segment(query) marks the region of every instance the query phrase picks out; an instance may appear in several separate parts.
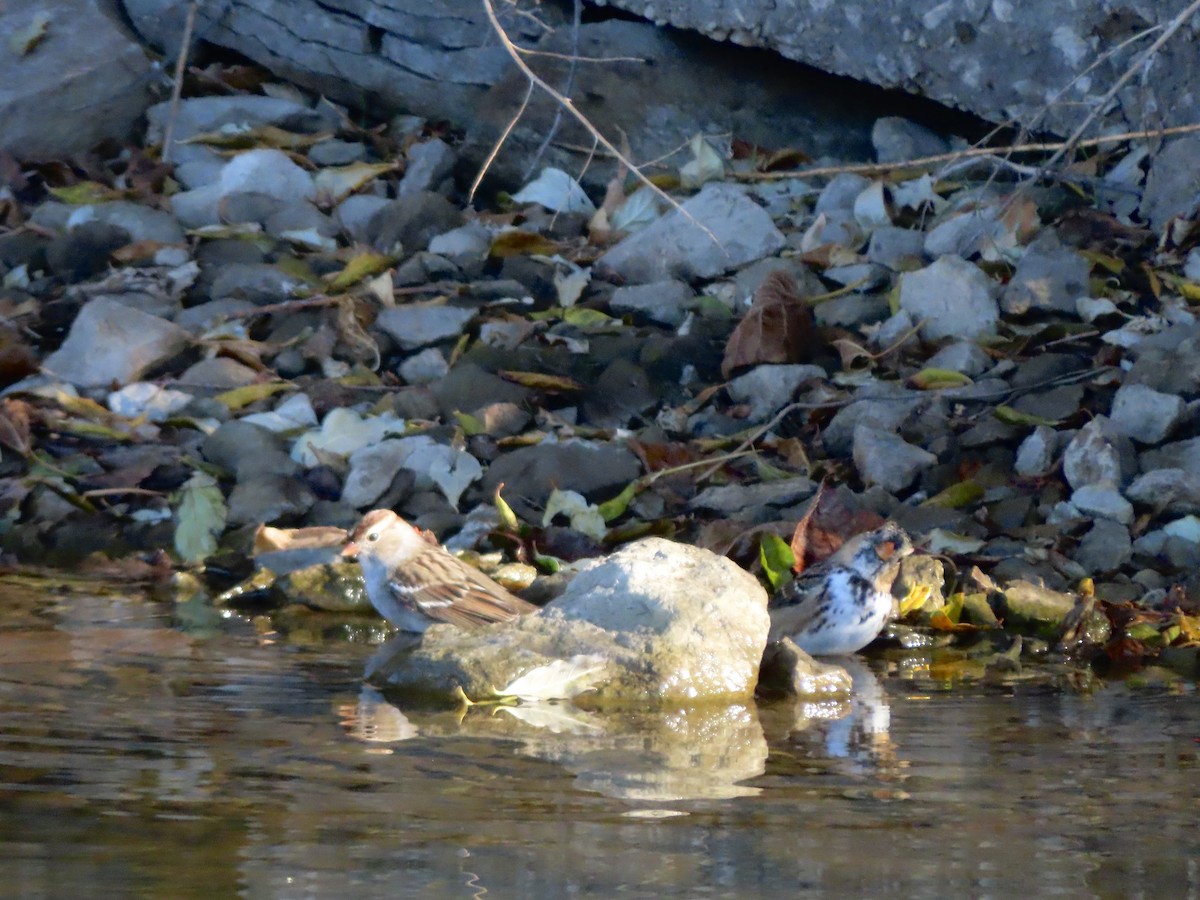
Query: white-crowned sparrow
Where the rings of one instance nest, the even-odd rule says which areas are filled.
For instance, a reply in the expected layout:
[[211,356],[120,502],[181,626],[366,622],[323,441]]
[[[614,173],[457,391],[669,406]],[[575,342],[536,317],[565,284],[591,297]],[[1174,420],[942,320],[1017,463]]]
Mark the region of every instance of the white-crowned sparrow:
[[914,551],[909,537],[899,525],[890,522],[877,529],[851,537],[835,553],[804,571],[775,593],[768,606],[771,619],[770,641],[776,641],[788,636],[802,649],[813,655],[836,655],[856,652],[877,637],[894,609],[891,589],[902,559]]
[[486,575],[456,557],[392,511],[381,509],[368,512],[351,533],[341,555],[357,559],[362,571],[368,598],[378,612],[401,630],[420,633],[435,623],[450,623],[465,628],[506,620],[536,610],[535,606],[515,596]]

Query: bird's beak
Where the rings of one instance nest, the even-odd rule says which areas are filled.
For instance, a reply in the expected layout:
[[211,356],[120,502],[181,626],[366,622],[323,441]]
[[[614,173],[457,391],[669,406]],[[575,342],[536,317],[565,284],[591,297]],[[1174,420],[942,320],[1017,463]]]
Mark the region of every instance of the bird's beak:
[[352,541],[344,545],[340,552],[340,556],[347,559],[352,560],[356,559],[360,551],[358,544]]

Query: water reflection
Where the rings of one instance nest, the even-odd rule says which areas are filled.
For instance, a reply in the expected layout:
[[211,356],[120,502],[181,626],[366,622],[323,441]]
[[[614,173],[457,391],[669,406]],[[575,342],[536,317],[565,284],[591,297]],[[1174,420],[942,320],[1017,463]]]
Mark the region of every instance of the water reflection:
[[912,666],[892,658],[859,663],[854,701],[830,708],[788,703],[626,717],[625,722],[563,708],[472,709],[466,715],[398,708],[360,682],[371,646],[332,641],[267,641],[247,622],[231,621],[188,632],[175,622],[172,607],[128,596],[18,591],[0,583],[0,873],[5,893],[21,896],[121,895],[299,897],[519,896],[728,897],[815,895],[850,896],[1200,896],[1196,810],[1200,805],[1200,711],[1194,684],[1180,681],[1149,689],[1094,681],[1083,694],[1042,682],[972,688],[944,655]]

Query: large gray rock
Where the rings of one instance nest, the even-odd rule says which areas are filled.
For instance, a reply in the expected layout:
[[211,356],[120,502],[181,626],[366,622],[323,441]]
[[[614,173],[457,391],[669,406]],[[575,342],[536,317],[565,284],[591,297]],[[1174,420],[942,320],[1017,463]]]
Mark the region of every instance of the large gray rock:
[[44,368],[55,376],[80,386],[125,385],[137,380],[150,369],[176,355],[191,342],[187,331],[167,321],[105,297],[90,301],[81,309],[60,349],[45,359]]
[[[22,158],[47,158],[85,152],[104,138],[125,139],[143,113],[148,99],[149,61],[141,47],[126,34],[115,16],[108,15],[96,0],[42,0],[38,2],[0,3],[0,31],[6,43],[0,57],[0,150]],[[15,52],[10,43],[38,20],[45,21],[45,36],[23,53]]]
[[955,256],[944,256],[921,270],[905,273],[900,280],[900,308],[922,323],[920,336],[927,341],[948,337],[970,338],[993,333],[999,319],[995,284],[975,265]]
[[[741,700],[753,695],[769,628],[765,592],[755,578],[725,558],[702,549],[653,537],[629,545],[578,573],[562,595],[542,611],[483,630],[463,630],[441,625],[428,630],[419,648],[378,666],[371,677],[398,689],[445,695],[460,687],[472,700],[484,697],[540,667],[572,664],[592,671],[585,679],[587,704],[640,708],[714,700]],[[545,699],[574,696],[569,685],[562,685]]]
[[766,211],[749,199],[740,187],[724,183],[713,183],[705,186],[698,195],[685,202],[680,210],[673,210],[620,242],[598,260],[597,266],[630,282],[640,283],[677,278],[687,280],[713,277],[731,269],[773,254],[784,246],[784,236],[774,225]]

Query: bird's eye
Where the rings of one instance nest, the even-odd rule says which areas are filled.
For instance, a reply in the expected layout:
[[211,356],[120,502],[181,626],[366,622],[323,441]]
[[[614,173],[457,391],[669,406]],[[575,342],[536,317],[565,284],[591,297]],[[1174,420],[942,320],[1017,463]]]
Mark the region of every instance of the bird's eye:
[[378,540],[379,536],[379,532],[372,532],[367,535],[367,540],[370,542],[374,542]]

